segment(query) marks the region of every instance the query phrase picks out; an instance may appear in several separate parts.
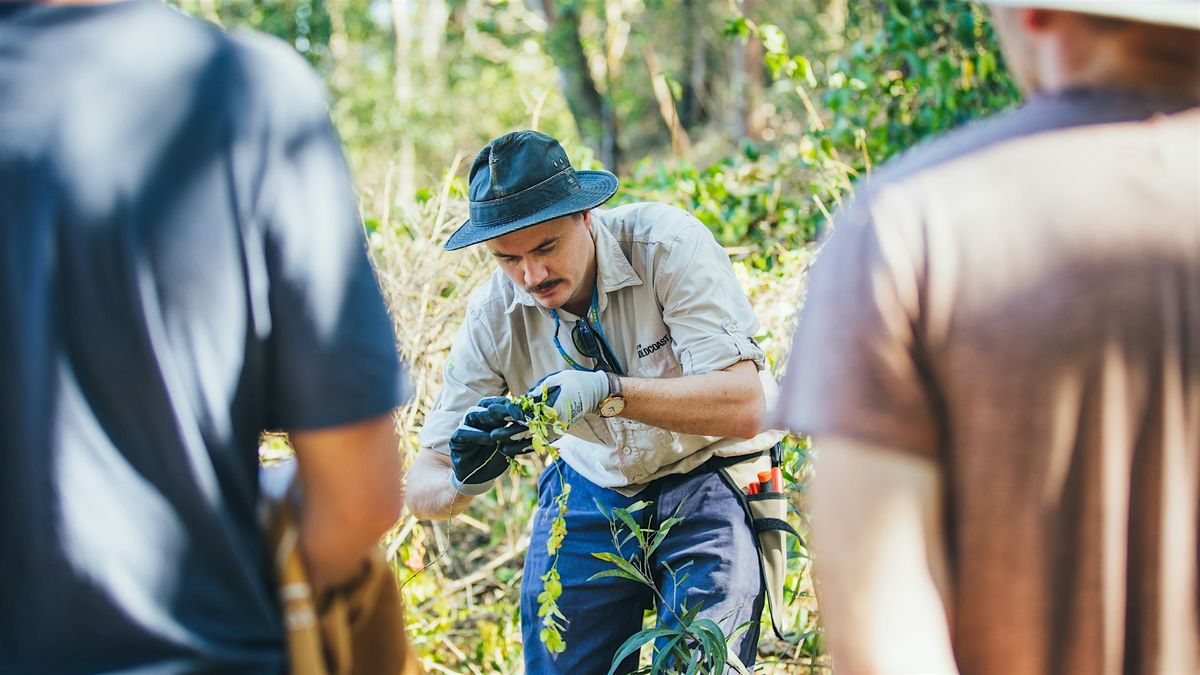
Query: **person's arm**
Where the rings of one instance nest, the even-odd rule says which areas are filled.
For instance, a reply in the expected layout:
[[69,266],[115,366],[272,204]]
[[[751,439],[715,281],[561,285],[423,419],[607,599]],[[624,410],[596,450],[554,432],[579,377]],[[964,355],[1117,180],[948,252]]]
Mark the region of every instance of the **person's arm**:
[[837,436],[818,436],[813,440],[819,454],[810,492],[815,573],[827,646],[837,670],[856,673],[957,673],[950,637],[948,608],[951,604],[945,543],[941,527],[943,512],[941,478],[934,462],[917,456]]
[[403,504],[403,479],[398,450],[400,443],[391,414],[386,414],[355,423],[319,430],[291,432],[290,439],[295,449],[303,495],[300,516],[300,546],[316,591],[353,573],[357,565],[399,517]]
[[407,506],[414,516],[422,520],[446,520],[464,511],[474,496],[455,491],[452,481],[453,471],[451,457],[425,446],[418,453],[408,471],[408,485]]
[[725,369],[701,374],[672,378],[620,378],[626,405],[620,416],[667,430],[690,434],[744,438],[751,438],[759,432],[765,409],[765,399],[757,367],[752,361],[741,361]]
[[626,405],[620,416],[675,432],[722,437],[751,438],[760,432],[765,412],[765,396],[760,373],[766,366],[764,353],[752,339],[759,326],[753,310],[734,273],[729,257],[707,228],[691,215],[685,215],[686,223],[655,267],[652,281],[671,339],[670,348],[682,367],[682,378],[622,379]]

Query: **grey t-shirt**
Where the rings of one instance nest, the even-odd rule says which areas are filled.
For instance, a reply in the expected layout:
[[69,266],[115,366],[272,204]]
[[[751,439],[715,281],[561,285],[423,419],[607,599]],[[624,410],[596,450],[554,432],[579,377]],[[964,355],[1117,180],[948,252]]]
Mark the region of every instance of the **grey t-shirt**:
[[932,461],[943,478],[952,597],[952,631],[958,667],[965,673],[1200,672],[1200,168],[1200,109],[1177,101],[1110,92],[1077,92],[1044,98],[920,148],[872,178],[840,221],[816,263],[780,399],[779,416],[790,428],[881,445]]
[[320,85],[304,62],[281,43],[254,36],[230,36],[148,0],[70,7],[0,4],[0,547],[0,672],[198,671],[269,672],[283,668],[282,630],[269,561],[256,523],[258,434],[265,429],[311,429],[345,424],[387,412],[403,400],[405,386],[389,321],[368,258],[340,145],[330,125]]

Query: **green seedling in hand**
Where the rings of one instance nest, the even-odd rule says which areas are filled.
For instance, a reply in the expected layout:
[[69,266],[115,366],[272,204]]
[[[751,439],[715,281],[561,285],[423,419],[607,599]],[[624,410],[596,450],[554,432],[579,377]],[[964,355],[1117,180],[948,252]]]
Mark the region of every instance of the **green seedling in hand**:
[[[559,609],[557,602],[563,592],[557,567],[559,551],[567,533],[565,518],[570,487],[565,481],[557,463],[553,463],[559,480],[560,491],[553,501],[554,516],[550,525],[550,533],[547,539],[547,554],[552,557],[550,569],[541,577],[543,588],[537,599],[539,604],[538,615],[542,620],[541,640],[550,653],[561,653],[567,647],[562,636],[566,619]],[[548,456],[552,463],[559,459],[558,450],[550,442],[565,433],[567,424],[559,418],[554,407],[543,403],[547,394],[544,387],[540,398],[526,395],[514,398],[525,414],[525,422],[530,430],[532,445],[535,452]],[[510,458],[510,463],[520,475],[527,477],[528,473],[520,463]]]

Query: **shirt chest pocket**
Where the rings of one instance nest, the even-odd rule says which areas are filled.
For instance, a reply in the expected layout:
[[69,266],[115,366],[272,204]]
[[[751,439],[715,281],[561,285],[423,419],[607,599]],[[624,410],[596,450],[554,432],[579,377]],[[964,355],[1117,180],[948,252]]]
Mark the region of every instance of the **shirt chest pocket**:
[[629,360],[628,375],[636,377],[676,377],[682,375],[682,367],[674,352],[672,338],[665,329],[658,335],[635,345],[634,352]]

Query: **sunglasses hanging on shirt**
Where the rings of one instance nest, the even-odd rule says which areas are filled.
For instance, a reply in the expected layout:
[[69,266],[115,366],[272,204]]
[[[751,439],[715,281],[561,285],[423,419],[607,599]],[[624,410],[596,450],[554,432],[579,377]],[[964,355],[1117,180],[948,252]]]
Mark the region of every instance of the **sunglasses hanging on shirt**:
[[572,369],[584,371],[598,371],[610,372],[620,376],[627,375],[607,343],[599,320],[598,303],[598,287],[594,286],[592,302],[589,312],[591,319],[590,324],[587,315],[577,321],[571,331],[572,343],[579,353],[593,360],[596,365],[592,368],[586,368],[570,357],[562,347],[559,337],[561,324],[556,310],[550,310],[555,323],[554,343],[560,355]]

